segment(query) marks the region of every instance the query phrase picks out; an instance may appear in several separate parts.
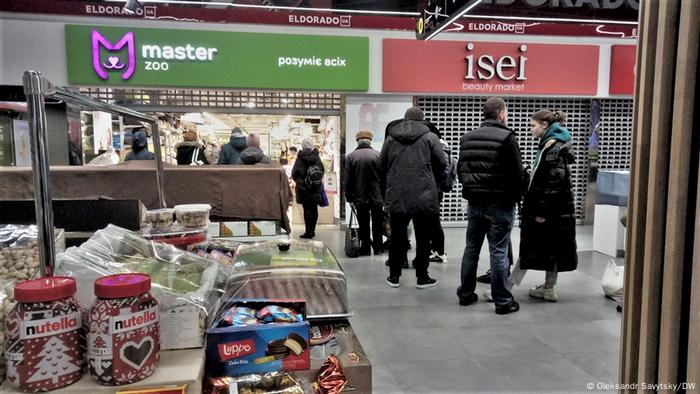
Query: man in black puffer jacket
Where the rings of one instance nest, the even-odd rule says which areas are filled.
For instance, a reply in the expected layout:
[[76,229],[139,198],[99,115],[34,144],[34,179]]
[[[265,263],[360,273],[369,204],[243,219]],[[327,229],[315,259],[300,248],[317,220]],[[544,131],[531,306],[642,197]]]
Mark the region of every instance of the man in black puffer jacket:
[[[439,202],[438,189],[435,175],[443,172],[447,164],[438,136],[430,132],[429,127],[425,124],[423,111],[416,107],[407,109],[404,119],[393,121],[387,127],[387,136],[380,155],[382,170],[381,183],[385,198],[385,204],[390,216],[392,238],[396,240],[408,240],[407,230],[410,220],[414,221],[416,241],[416,253],[415,264],[418,288],[434,287],[438,282],[428,276],[430,249],[430,234],[433,217],[439,214]],[[407,260],[407,242],[391,242],[389,253],[390,267],[390,275],[386,282],[392,287],[398,287],[403,262]]]
[[479,128],[463,135],[460,142],[460,152],[458,166],[459,179],[463,187],[463,197],[468,200],[468,226],[466,238],[466,245],[462,259],[461,274],[461,286],[457,289],[460,305],[469,305],[479,300],[475,292],[479,255],[484,239],[488,239],[490,254],[491,278],[491,295],[496,305],[496,314],[505,314],[519,311],[519,306],[508,289],[507,283],[509,272],[508,252],[511,232],[515,215],[515,206],[520,200],[528,182],[528,177],[522,165],[521,156],[515,132],[506,127],[507,111],[505,102],[499,98],[489,98],[484,105],[485,120]]

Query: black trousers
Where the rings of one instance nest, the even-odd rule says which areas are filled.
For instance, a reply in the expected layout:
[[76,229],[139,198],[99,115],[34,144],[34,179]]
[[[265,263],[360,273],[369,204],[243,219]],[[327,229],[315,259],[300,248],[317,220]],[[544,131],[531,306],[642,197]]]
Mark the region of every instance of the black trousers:
[[314,203],[303,203],[304,219],[305,227],[307,235],[315,235],[315,229],[317,224],[318,218],[318,204],[314,202]]
[[389,252],[390,268],[390,276],[401,277],[402,263],[407,260],[408,243],[398,241],[408,239],[408,235],[407,231],[409,222],[413,220],[414,224],[416,243],[416,256],[414,261],[417,278],[422,278],[428,275],[431,237],[433,222],[432,215],[411,215],[395,213],[390,213],[390,219],[392,234],[392,240]]
[[[382,250],[383,240],[383,209],[381,205],[357,205],[356,207],[357,217],[359,227],[358,231],[361,245],[361,252],[369,252],[371,247],[376,254]],[[371,221],[371,237],[370,234],[370,219]]]

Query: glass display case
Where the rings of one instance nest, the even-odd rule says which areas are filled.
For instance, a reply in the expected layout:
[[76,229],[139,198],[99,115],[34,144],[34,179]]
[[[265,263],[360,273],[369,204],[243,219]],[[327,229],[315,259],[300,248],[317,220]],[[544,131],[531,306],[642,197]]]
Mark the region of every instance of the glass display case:
[[270,241],[249,245],[241,245],[236,253],[233,269],[228,281],[226,295],[233,298],[302,299],[306,300],[308,320],[351,317],[353,313],[348,302],[345,275],[336,258],[323,242],[315,241],[306,241],[286,240],[284,241]]

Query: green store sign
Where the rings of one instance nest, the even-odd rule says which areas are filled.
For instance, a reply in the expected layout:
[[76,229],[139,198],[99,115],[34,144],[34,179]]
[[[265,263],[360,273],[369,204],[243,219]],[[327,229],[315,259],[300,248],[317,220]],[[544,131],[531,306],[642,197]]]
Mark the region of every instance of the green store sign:
[[352,37],[225,32],[70,25],[66,25],[66,38],[68,78],[70,84],[78,85],[226,88],[368,91],[369,43],[368,37]]

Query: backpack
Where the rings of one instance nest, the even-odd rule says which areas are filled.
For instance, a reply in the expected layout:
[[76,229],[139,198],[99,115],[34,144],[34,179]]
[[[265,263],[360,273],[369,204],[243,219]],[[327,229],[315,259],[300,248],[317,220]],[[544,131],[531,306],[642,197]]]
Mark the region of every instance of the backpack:
[[457,161],[451,157],[449,147],[443,144],[443,150],[447,158],[447,165],[444,170],[441,178],[439,182],[439,187],[442,192],[447,193],[452,190],[457,179]]
[[307,170],[307,174],[305,180],[305,185],[310,188],[319,188],[323,183],[323,179],[324,173],[322,169],[316,164],[309,166]]

